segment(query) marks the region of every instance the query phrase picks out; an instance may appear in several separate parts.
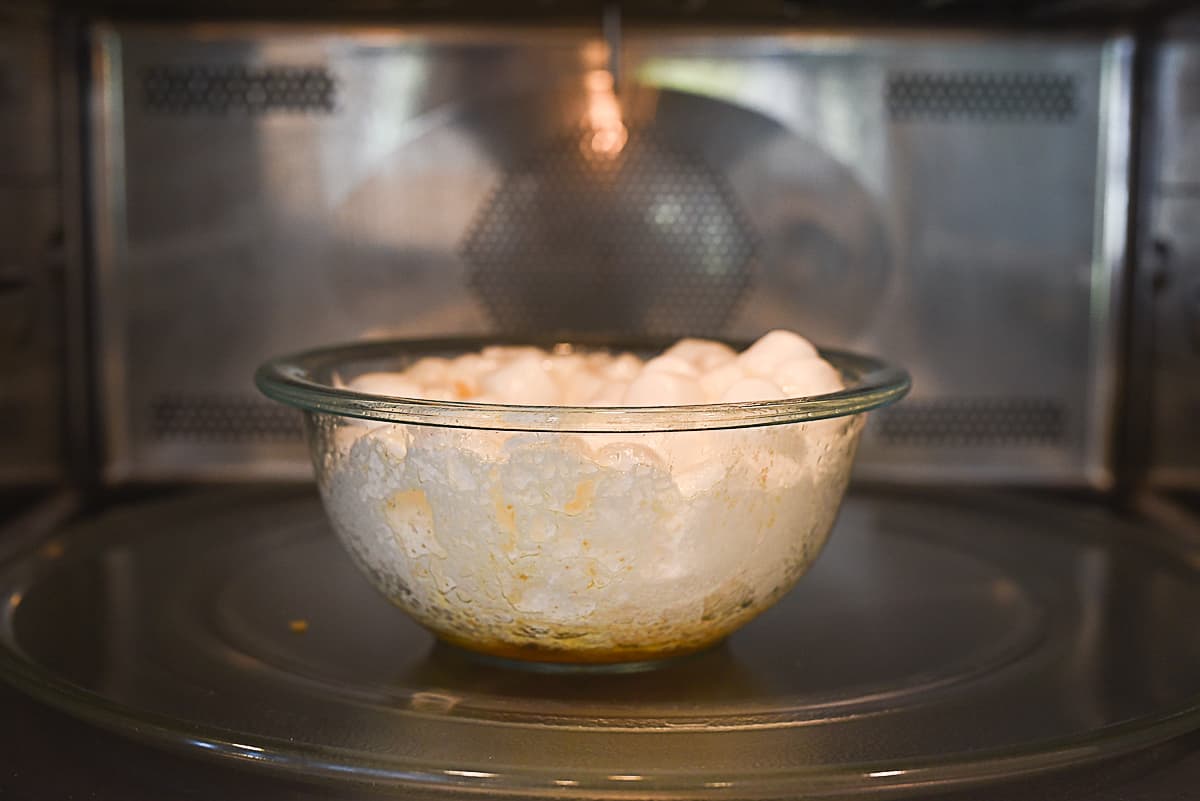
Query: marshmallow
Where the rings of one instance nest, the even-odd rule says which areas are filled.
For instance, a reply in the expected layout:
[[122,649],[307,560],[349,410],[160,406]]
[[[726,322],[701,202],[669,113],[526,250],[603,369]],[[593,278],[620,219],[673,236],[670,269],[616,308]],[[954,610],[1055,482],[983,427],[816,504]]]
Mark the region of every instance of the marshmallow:
[[719,482],[727,477],[729,470],[728,465],[719,459],[713,459],[682,470],[675,475],[675,482],[681,493],[686,498],[692,498],[709,490]]
[[821,358],[807,358],[790,361],[776,367],[771,376],[787,397],[807,397],[841,391],[844,386],[838,371]]
[[664,372],[694,378],[699,377],[699,371],[696,366],[676,356],[664,354],[646,362],[642,369],[642,373],[653,372]]
[[617,381],[610,381],[603,384],[601,388],[588,400],[587,405],[598,407],[615,407],[624,405],[624,398],[629,386],[629,382]]
[[740,380],[746,377],[739,363],[735,360],[716,368],[700,377],[700,384],[709,402],[716,402],[720,400],[728,388]]
[[433,385],[440,384],[445,378],[449,368],[450,360],[440,357],[426,357],[419,360],[404,371],[404,376],[410,380],[423,385]]
[[502,404],[594,406],[667,406],[756,401],[824,394],[844,388],[840,376],[804,338],[783,330],[770,331],[739,356],[723,343],[695,338],[683,339],[645,364],[632,353],[587,352],[560,345],[551,353],[532,346],[488,346],[478,353],[466,353],[452,360],[438,357],[424,357],[401,373],[368,373],[353,380],[351,388],[390,397],[414,397],[435,400],[470,400]]
[[376,372],[363,374],[353,379],[349,384],[349,388],[355,391],[376,395],[406,398],[423,398],[423,389],[421,385],[401,374]]
[[733,349],[723,343],[714,341],[694,338],[686,338],[681,340],[664,352],[663,356],[678,358],[692,365],[700,372],[707,373],[735,359],[737,355]]
[[703,391],[696,380],[687,376],[663,371],[643,371],[629,386],[623,399],[625,404],[631,406],[667,406],[703,404],[705,400]]
[[583,357],[576,355],[557,355],[545,358],[543,366],[564,391],[569,390],[573,382],[584,374],[590,374],[595,377],[599,377],[596,370],[592,369]]
[[716,458],[719,460],[722,454],[718,444],[724,441],[722,437],[709,431],[674,431],[642,435],[647,438],[647,445],[662,454],[664,460],[675,471],[690,469]]
[[444,382],[455,399],[464,400],[472,398],[480,392],[480,383],[482,378],[497,369],[499,363],[495,360],[478,354],[463,354],[449,363]]
[[613,362],[614,357],[610,352],[604,351],[595,351],[579,354],[575,354],[582,358],[586,367],[596,372],[602,372]]
[[585,406],[607,386],[605,380],[588,369],[580,369],[570,375],[568,379],[560,381],[564,404],[572,406]]
[[595,459],[600,465],[626,471],[639,467],[652,467],[661,468],[665,466],[660,453],[644,444],[625,441],[603,443],[599,439],[601,435],[597,435],[597,442],[598,446],[595,453]]
[[722,402],[731,403],[761,401],[782,400],[785,396],[780,388],[772,382],[766,379],[754,377],[748,377],[740,380],[729,387],[721,397]]
[[436,401],[457,401],[462,399],[457,397],[451,389],[444,385],[440,384],[434,385],[423,385],[419,398]]
[[559,403],[559,390],[555,383],[543,369],[540,358],[526,356],[509,363],[482,378],[481,385],[483,391],[508,403],[524,405],[554,405]]
[[816,349],[805,339],[791,332],[780,330],[773,330],[759,339],[737,358],[748,375],[764,378],[769,378],[776,367],[786,362],[804,358],[818,357]]
[[642,362],[638,357],[630,353],[623,353],[611,359],[605,370],[605,377],[611,380],[630,382],[642,371]]

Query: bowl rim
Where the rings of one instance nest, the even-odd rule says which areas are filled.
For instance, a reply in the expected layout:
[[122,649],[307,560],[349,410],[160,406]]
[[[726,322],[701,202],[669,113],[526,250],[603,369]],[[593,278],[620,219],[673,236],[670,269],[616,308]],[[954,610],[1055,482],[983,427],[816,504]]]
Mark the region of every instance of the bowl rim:
[[[549,350],[559,347],[650,353],[664,350],[679,340],[654,338],[492,336],[488,337],[463,337],[374,339],[320,347],[268,360],[257,369],[254,380],[259,390],[271,399],[310,412],[382,422],[483,430],[576,433],[645,433],[743,428],[820,420],[857,414],[889,405],[906,395],[912,385],[908,372],[875,357],[842,350],[818,348],[820,355],[840,370],[847,381],[846,389],[833,393],[780,400],[676,406],[602,407],[507,405],[394,397],[363,393],[317,380],[313,375],[324,370],[334,374],[344,364],[405,356],[440,355],[475,352],[492,345],[532,345]],[[751,343],[718,339],[740,351]]]

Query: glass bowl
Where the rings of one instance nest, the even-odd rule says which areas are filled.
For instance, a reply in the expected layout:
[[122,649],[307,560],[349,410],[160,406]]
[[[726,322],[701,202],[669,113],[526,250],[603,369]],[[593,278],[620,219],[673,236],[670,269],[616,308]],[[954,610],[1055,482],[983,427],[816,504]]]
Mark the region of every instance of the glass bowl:
[[495,657],[542,662],[596,664],[642,662],[694,652],[715,644],[779,600],[811,566],[828,537],[845,491],[866,412],[902,398],[910,386],[907,373],[871,357],[825,350],[820,354],[841,372],[847,389],[818,397],[696,406],[599,408],[516,406],[385,397],[348,390],[343,383],[363,373],[403,369],[423,356],[458,356],[495,344],[537,345],[546,349],[627,350],[648,359],[672,343],[441,340],[364,342],[315,350],[266,362],[257,372],[256,383],[267,396],[303,410],[316,479],[330,523],[356,563],[383,594],[446,642]]

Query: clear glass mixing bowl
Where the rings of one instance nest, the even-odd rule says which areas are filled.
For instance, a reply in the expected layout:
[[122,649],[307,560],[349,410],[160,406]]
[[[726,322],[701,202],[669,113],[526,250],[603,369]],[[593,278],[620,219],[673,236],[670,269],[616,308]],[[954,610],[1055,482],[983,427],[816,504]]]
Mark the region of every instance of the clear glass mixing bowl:
[[348,390],[344,384],[362,373],[403,369],[423,356],[452,357],[494,344],[532,344],[550,348],[630,350],[648,359],[671,343],[571,343],[453,339],[367,342],[319,349],[267,362],[255,375],[259,388],[271,398],[304,410],[313,466],[326,511],[338,535],[360,568],[387,597],[447,642],[501,658],[568,663],[629,663],[685,654],[716,643],[780,599],[810,567],[829,535],[845,490],[866,412],[893,402],[908,392],[909,375],[874,358],[836,351],[820,353],[843,374],[846,390],[817,397],[697,406],[604,408],[515,406],[384,397]]

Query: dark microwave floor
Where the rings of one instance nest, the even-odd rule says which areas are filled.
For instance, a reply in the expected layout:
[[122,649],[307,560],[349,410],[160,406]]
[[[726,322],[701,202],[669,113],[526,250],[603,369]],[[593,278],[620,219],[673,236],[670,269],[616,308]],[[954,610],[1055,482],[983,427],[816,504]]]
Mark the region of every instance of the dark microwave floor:
[[[339,555],[313,498],[303,491],[250,491],[186,495],[158,504],[135,504],[58,535],[41,556],[55,567],[24,580],[25,600],[9,606],[0,634],[49,680],[64,678],[129,707],[178,715],[165,735],[137,730],[137,714],[116,727],[185,750],[211,748],[214,724],[241,725],[243,762],[202,760],[160,751],[99,730],[6,689],[0,691],[0,798],[222,798],[303,799],[372,798],[388,794],[376,786],[312,782],[304,769],[282,779],[255,769],[253,749],[274,748],[268,718],[285,719],[336,683],[357,693],[348,729],[311,718],[343,753],[392,724],[391,714],[424,683],[462,698],[467,722],[521,727],[510,702],[516,698],[569,719],[562,703],[609,706],[609,723],[621,714],[672,715],[663,699],[720,709],[801,692],[808,704],[790,707],[815,736],[759,742],[768,749],[820,743],[830,759],[836,750],[937,760],[938,736],[947,750],[970,748],[972,739],[1065,735],[1157,713],[1185,712],[1196,703],[1197,633],[1189,615],[1195,576],[1146,543],[1145,533],[1079,501],[1035,502],[1014,495],[874,493],[852,495],[829,550],[794,595],[720,651],[681,668],[635,679],[560,679],[489,672],[432,641],[373,597]],[[1102,735],[1084,737],[1107,758],[1020,784],[988,782],[952,797],[1157,800],[1192,797],[1200,773],[1199,734],[1134,749],[1116,748]],[[190,692],[236,691],[220,682],[247,680],[257,661],[297,675],[271,678],[234,708],[219,701],[188,706]],[[221,645],[233,670],[204,662],[206,647],[190,636],[211,624],[234,639]],[[271,633],[282,613],[308,605],[315,630],[303,639]],[[876,686],[890,673],[898,677],[882,704],[850,688]],[[316,569],[324,580],[311,592],[285,578]],[[837,707],[867,722],[858,729],[827,714]],[[224,543],[225,558],[196,569],[213,544]],[[833,652],[806,660],[800,644]],[[307,708],[310,715],[337,713],[337,705]],[[564,719],[563,734],[592,724]],[[414,798],[412,785],[392,788],[392,795]],[[293,532],[281,540],[262,541],[273,529]],[[100,598],[104,613],[75,601]],[[867,636],[871,645],[840,635],[841,630]],[[1032,683],[1019,675],[1027,668],[1042,677]],[[13,582],[11,563],[0,579]],[[922,582],[905,589],[905,576]]]

